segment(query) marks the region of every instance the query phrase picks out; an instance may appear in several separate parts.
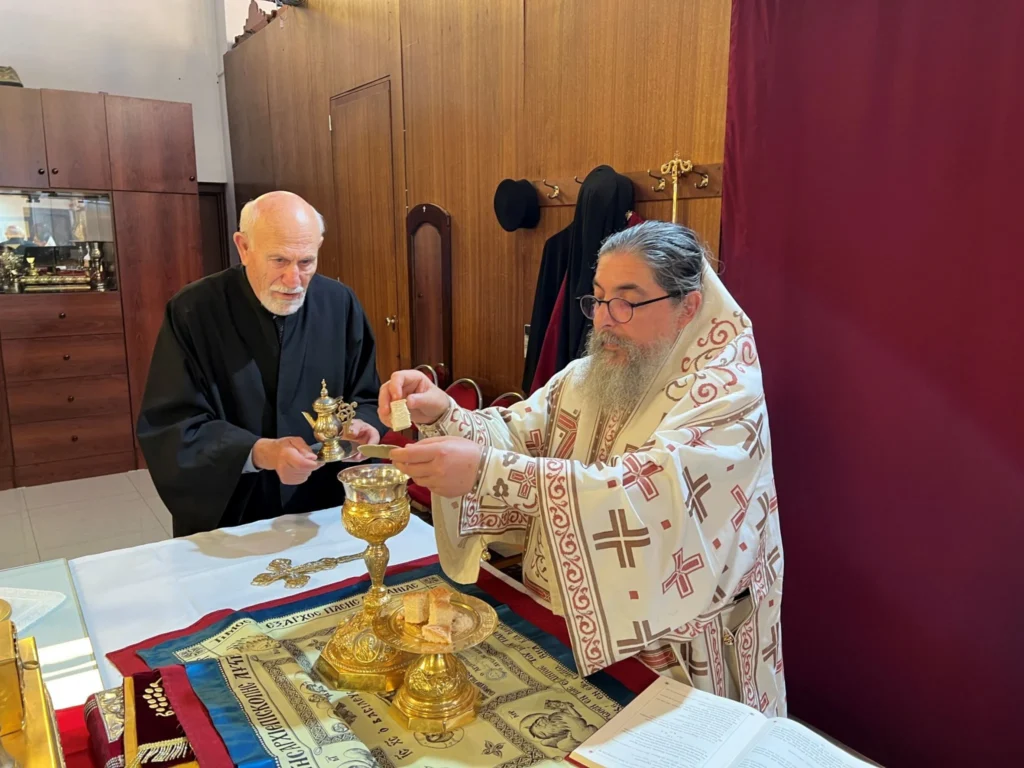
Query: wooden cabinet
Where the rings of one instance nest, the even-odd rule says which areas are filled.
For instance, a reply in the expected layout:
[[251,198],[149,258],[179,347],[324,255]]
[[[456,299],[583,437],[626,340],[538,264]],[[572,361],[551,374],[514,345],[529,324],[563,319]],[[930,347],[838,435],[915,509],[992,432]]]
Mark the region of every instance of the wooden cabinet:
[[49,184],[43,125],[42,101],[39,90],[11,87],[0,87],[0,187],[15,187],[46,188]]
[[163,320],[163,312],[153,311],[158,307],[162,310],[168,301],[180,288],[202,276],[202,264],[198,204],[196,196],[143,193],[114,192],[115,234],[119,250],[119,264],[133,417],[137,417],[157,335]]
[[167,302],[180,289],[203,275],[203,257],[191,105],[66,91],[0,88],[0,187],[112,192],[114,270],[117,277],[117,291],[0,295],[0,489],[121,472],[144,465],[134,437],[134,426],[149,370],[150,360]]
[[197,193],[196,166],[191,105],[187,104],[114,96],[106,96],[106,118],[110,152],[112,189],[117,190],[150,192]]
[[41,95],[49,184],[52,188],[91,190],[111,190],[110,156],[109,152],[104,97],[100,94],[53,90],[42,90]]

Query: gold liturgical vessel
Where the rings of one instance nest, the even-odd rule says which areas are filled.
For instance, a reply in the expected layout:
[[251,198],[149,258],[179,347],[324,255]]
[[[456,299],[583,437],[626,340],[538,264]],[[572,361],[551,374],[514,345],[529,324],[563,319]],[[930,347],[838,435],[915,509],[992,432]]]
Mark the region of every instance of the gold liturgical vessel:
[[377,636],[389,644],[407,652],[421,654],[406,670],[403,683],[392,703],[392,715],[408,730],[421,733],[444,733],[465,725],[475,719],[479,692],[463,663],[455,654],[473,647],[487,639],[497,627],[498,619],[494,608],[477,598],[453,591],[450,603],[455,612],[451,643],[445,644],[427,642],[422,636],[419,626],[405,623],[402,602],[395,599],[381,609],[374,623]]
[[14,765],[23,768],[50,768],[64,765],[52,704],[44,686],[35,639],[30,637],[19,640],[11,615],[11,606],[0,599],[0,766],[7,768]]
[[316,415],[315,419],[305,411],[302,414],[313,429],[314,437],[323,444],[317,456],[320,461],[329,462],[340,461],[355,454],[359,448],[351,441],[342,439],[348,430],[355,414],[356,403],[347,404],[340,398],[333,398],[328,395],[326,381],[323,379],[320,397],[311,404]]
[[391,691],[399,687],[413,656],[383,641],[374,631],[374,620],[379,612],[391,602],[389,592],[382,582],[390,554],[385,542],[405,529],[410,519],[410,506],[407,490],[408,477],[391,465],[363,465],[347,468],[337,475],[344,486],[346,497],[342,510],[342,523],[351,535],[370,544],[363,555],[371,580],[371,587],[364,596],[362,608],[339,626],[316,662],[314,670],[331,687],[344,690]]

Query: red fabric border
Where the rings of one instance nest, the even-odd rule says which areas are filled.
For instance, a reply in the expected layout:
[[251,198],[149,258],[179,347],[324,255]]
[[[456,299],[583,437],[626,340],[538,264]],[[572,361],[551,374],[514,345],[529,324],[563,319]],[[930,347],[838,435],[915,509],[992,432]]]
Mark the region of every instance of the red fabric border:
[[67,768],[94,768],[94,762],[89,747],[89,735],[84,714],[84,705],[55,711],[55,716],[58,732]]
[[204,768],[232,768],[233,762],[220,736],[216,730],[206,710],[194,692],[183,666],[168,666],[160,669],[165,689],[176,716],[186,734],[198,764]]

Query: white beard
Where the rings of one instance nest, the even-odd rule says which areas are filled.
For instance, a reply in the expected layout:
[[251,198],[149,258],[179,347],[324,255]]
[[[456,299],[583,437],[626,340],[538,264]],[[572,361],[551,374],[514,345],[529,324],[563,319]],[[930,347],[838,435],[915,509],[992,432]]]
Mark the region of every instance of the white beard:
[[290,301],[282,299],[273,298],[269,289],[265,295],[259,297],[260,304],[271,313],[277,316],[285,316],[293,314],[301,308],[304,302],[306,294],[304,289],[298,299]]
[[[592,331],[586,346],[587,357],[577,372],[580,395],[587,405],[608,412],[617,410],[632,411],[639,403],[663,365],[667,354],[675,344],[675,337],[645,347],[598,331]],[[613,344],[626,354],[621,356],[603,346],[607,342]]]

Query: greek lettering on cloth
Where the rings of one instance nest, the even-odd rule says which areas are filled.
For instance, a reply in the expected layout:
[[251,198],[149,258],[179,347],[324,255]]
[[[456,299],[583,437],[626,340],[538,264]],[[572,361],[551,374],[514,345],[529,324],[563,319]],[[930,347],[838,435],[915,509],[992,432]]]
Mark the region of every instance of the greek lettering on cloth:
[[714,273],[705,266],[702,307],[682,332],[638,406],[631,412],[595,412],[580,395],[579,383],[587,373],[587,360],[576,360],[528,399],[508,407],[468,412],[453,404],[438,422],[420,428],[424,436],[457,435],[485,446],[475,487],[460,499],[432,498],[435,530],[442,567],[453,580],[469,584],[477,579],[479,551],[492,540],[524,544],[524,584],[536,598],[566,619],[578,668],[587,675],[633,654],[662,674],[672,675],[700,689],[740,700],[772,717],[786,714],[780,623],[783,560],[767,413],[751,323]]
[[[633,695],[609,674],[582,679],[573,665],[571,649],[474,585],[462,589],[495,605],[501,623],[490,640],[459,655],[481,693],[479,716],[473,723],[441,736],[411,734],[390,717],[391,695],[332,691],[310,675],[313,664],[345,614],[361,609],[362,584],[308,597],[274,607],[235,612],[204,628],[135,652],[151,666],[184,663],[194,691],[204,703],[235,764],[249,768],[278,765],[284,768],[352,768],[457,765],[489,765],[520,768],[555,764],[615,714]],[[394,594],[446,584],[436,564],[388,577],[387,584]]]

